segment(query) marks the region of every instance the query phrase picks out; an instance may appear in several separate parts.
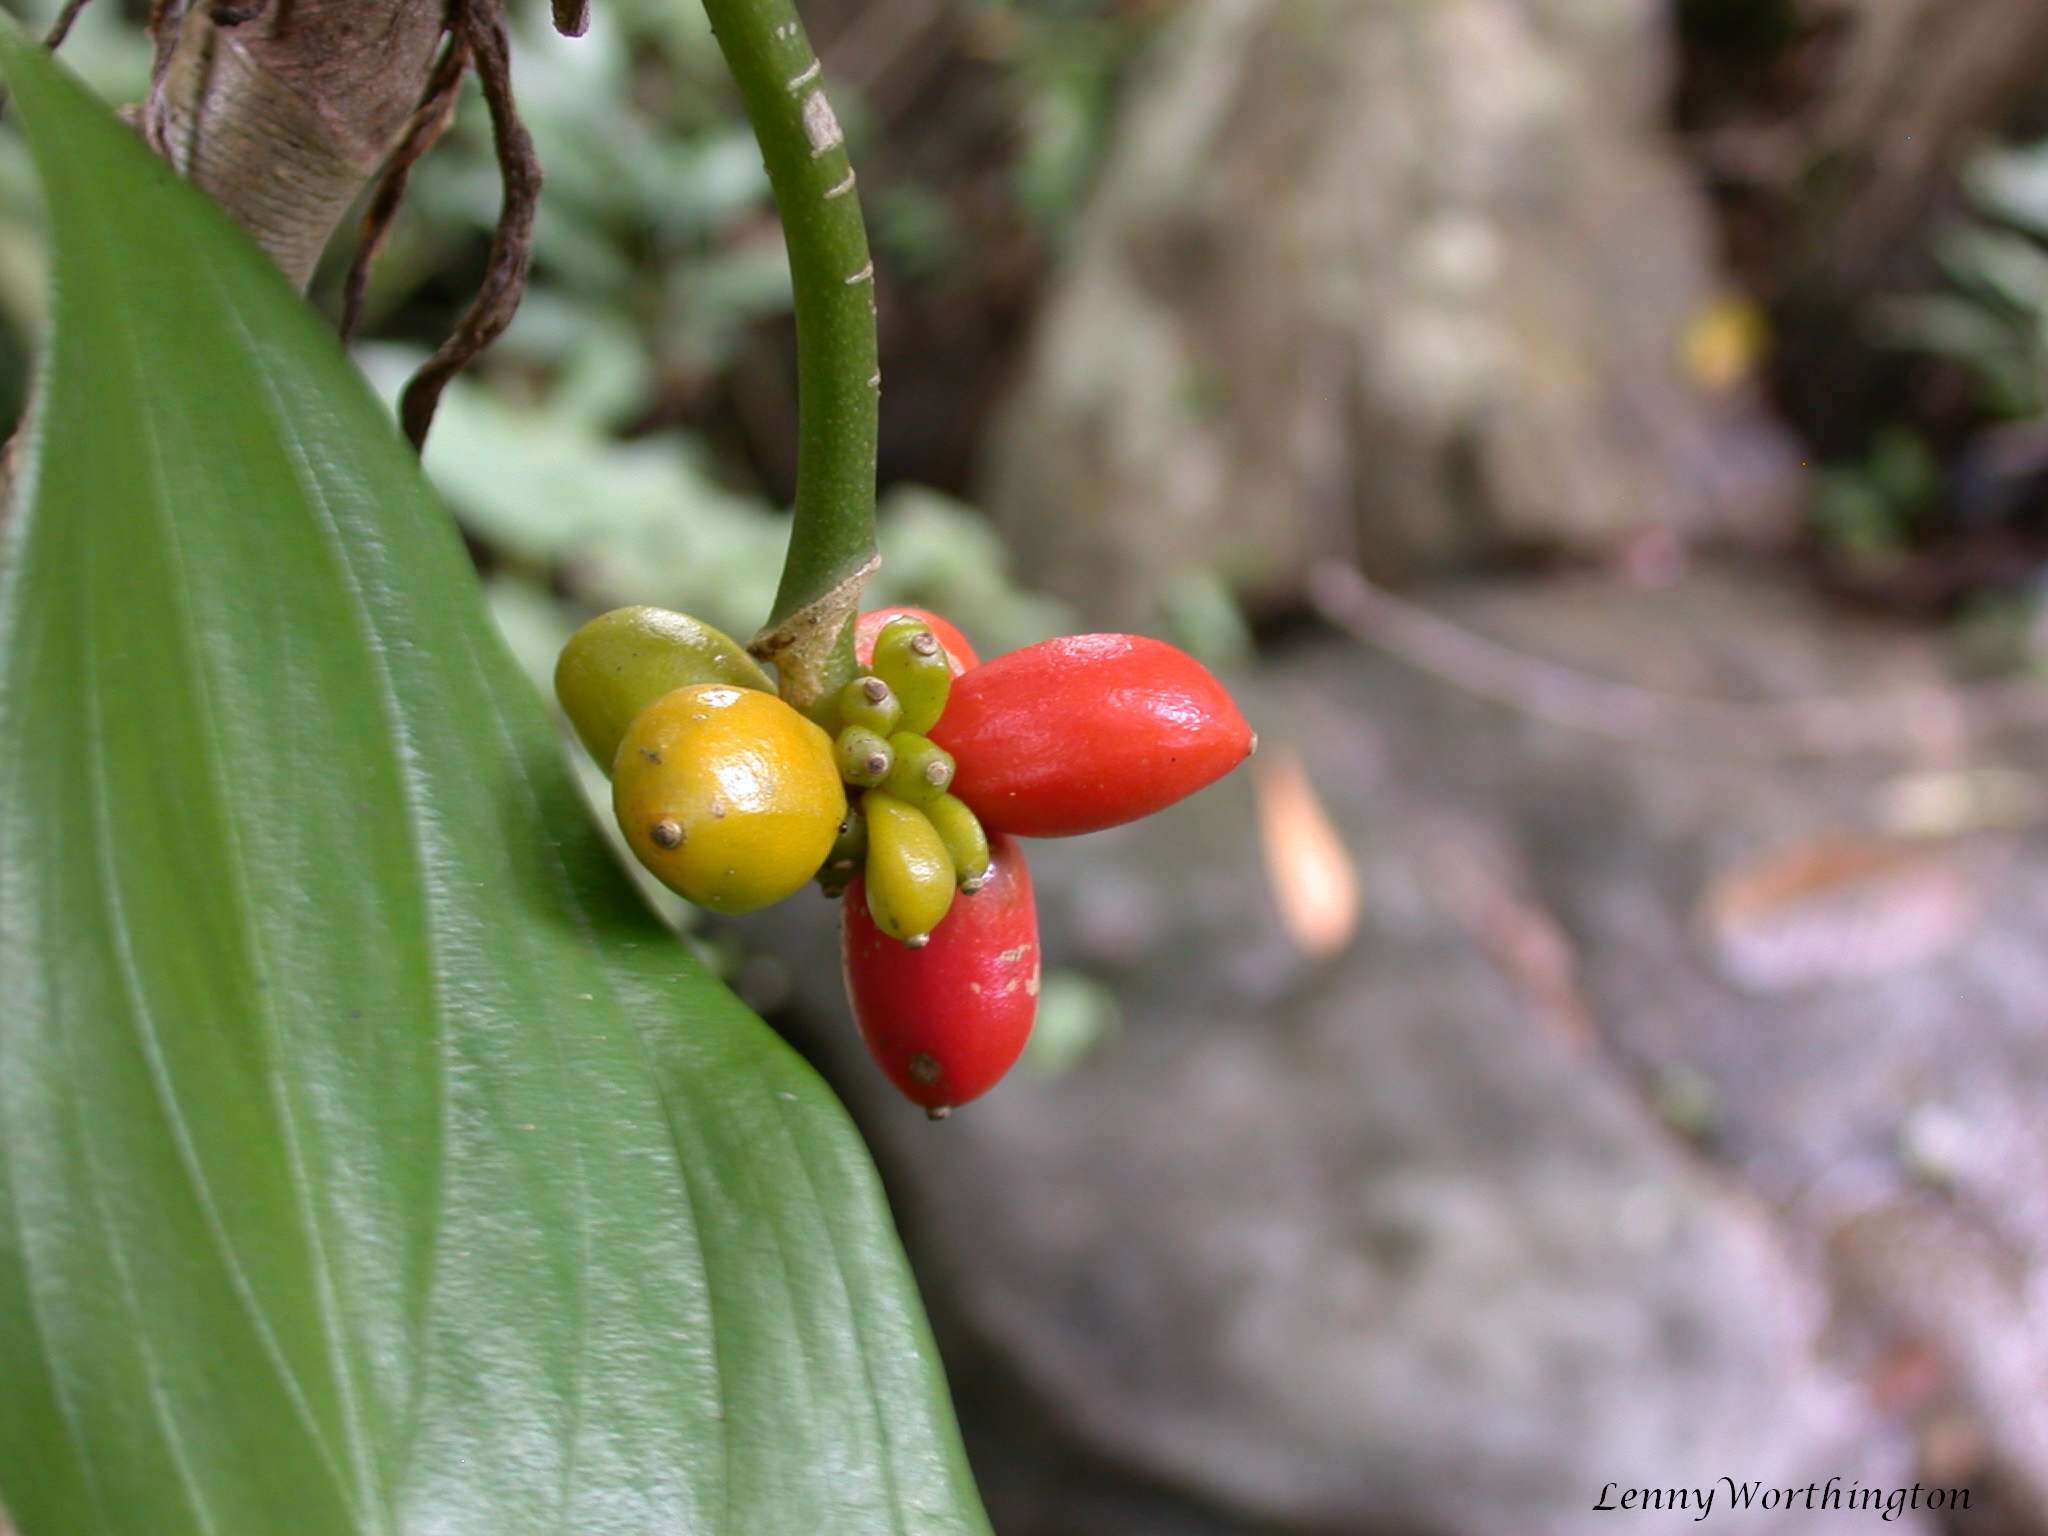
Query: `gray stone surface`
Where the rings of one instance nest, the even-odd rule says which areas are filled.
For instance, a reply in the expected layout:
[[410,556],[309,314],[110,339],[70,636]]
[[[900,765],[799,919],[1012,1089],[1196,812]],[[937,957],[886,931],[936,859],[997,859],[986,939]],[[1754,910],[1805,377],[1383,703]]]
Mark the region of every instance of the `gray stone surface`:
[[[2048,842],[2029,822],[2041,748],[1971,737],[1968,708],[1906,716],[1884,701],[1939,681],[1941,660],[1924,638],[1857,622],[1788,589],[1706,574],[1672,591],[1568,580],[1444,593],[1439,611],[1532,653],[1671,691],[1723,699],[1868,695],[1875,713],[1950,723],[1912,736],[1905,759],[1793,759],[1764,739],[1605,741],[1484,702],[1344,640],[1302,640],[1243,682],[1268,765],[1298,752],[1358,867],[1364,904],[1356,938],[1331,959],[1308,959],[1286,937],[1260,873],[1254,778],[1243,774],[1147,824],[1034,849],[1049,965],[1078,967],[1116,990],[1124,1025],[1057,1077],[1024,1069],[992,1097],[933,1127],[878,1083],[845,1024],[822,902],[753,926],[792,956],[806,1040],[848,1096],[882,1159],[961,1386],[970,1434],[1006,1536],[1240,1532],[1539,1533],[1611,1529],[1589,1510],[1604,1482],[1966,1482],[1988,1531],[2048,1529],[2048,1265]],[[1743,1524],[1765,1532],[1861,1528],[1872,1516],[1795,1513]],[[1647,1516],[1629,1529],[1692,1529],[1686,1517]]]

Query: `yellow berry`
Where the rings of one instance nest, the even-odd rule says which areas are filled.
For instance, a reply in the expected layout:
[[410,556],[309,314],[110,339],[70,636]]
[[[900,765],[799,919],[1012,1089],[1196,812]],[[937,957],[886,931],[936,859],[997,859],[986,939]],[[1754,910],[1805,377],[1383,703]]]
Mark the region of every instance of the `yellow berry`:
[[829,736],[773,694],[718,684],[699,684],[667,693],[636,716],[621,743],[613,770],[614,812],[636,857],[667,886],[697,905],[730,915],[751,911],[782,900],[805,884],[825,861],[848,809]]

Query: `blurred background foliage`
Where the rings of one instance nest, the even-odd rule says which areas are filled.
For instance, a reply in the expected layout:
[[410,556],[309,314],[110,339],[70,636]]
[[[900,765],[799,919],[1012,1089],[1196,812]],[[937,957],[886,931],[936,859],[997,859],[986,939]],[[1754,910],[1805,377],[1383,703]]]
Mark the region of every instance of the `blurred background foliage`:
[[[614,0],[585,39],[561,39],[537,10],[516,28],[514,69],[522,108],[547,172],[532,282],[513,328],[445,405],[426,462],[463,521],[508,631],[525,656],[543,657],[580,618],[621,601],[662,601],[747,636],[766,612],[780,560],[794,456],[789,279],[764,172],[701,9],[667,0]],[[891,284],[885,307],[925,336],[968,316],[950,368],[984,397],[1006,358],[975,354],[978,338],[1012,338],[1031,289],[1067,231],[1097,163],[1116,82],[1158,7],[1108,0],[841,7],[840,109],[868,177],[868,218]],[[1072,615],[1009,581],[1000,543],[964,501],[974,405],[942,379],[894,410],[881,532],[886,568],[875,595],[973,613],[981,642],[998,651],[1058,630]],[[486,116],[472,80],[451,131],[418,169],[367,296],[362,362],[389,394],[452,324],[477,284],[499,197]],[[42,276],[37,198],[20,144],[0,144],[0,406],[10,421],[21,409]],[[918,143],[877,141],[935,88],[967,95],[974,133],[1003,140],[999,161],[967,184],[920,172]],[[148,52],[136,12],[107,1],[84,14],[65,57],[112,101],[134,100],[147,82]],[[313,301],[334,313],[349,249],[341,239],[314,283]],[[954,83],[956,27],[966,27],[970,84]],[[55,8],[14,6],[35,23]]]
[[[452,394],[427,463],[462,519],[509,634],[533,658],[587,613],[626,599],[664,601],[749,633],[772,588],[794,468],[790,287],[764,174],[700,9],[668,0],[612,0],[587,38],[561,39],[536,10],[515,29],[516,86],[547,172],[532,285],[512,330]],[[1884,602],[1956,615],[2032,602],[2048,477],[2048,142],[2024,111],[1978,144],[1929,217],[1938,231],[1907,280],[1858,297],[1853,377],[1815,389],[1811,356],[1785,354],[1801,318],[1776,277],[1793,234],[1723,162],[1726,136],[1790,114],[1840,27],[1833,8],[1778,0],[1680,0],[1671,117],[1722,217],[1722,249],[1738,295],[1695,315],[1683,342],[1693,375],[1708,385],[1761,372],[1812,455],[1805,533],[1825,572]],[[882,274],[885,372],[891,383],[882,462],[884,571],[876,595],[973,612],[979,639],[996,651],[1073,623],[1073,607],[1026,588],[976,509],[990,427],[1110,147],[1120,90],[1180,0],[820,0],[811,20],[852,139]],[[486,117],[471,81],[453,129],[421,166],[369,289],[362,362],[388,393],[451,326],[478,282],[499,194]],[[20,144],[0,142],[0,420],[22,410],[41,273],[39,210]],[[1177,638],[1215,661],[1249,654],[1243,598],[1267,618],[1275,607],[1220,560],[1195,562],[1164,577],[1156,612]],[[102,0],[80,20],[65,57],[111,100],[134,100],[148,77],[139,3]],[[344,234],[314,282],[313,300],[333,312],[349,250]],[[32,24],[46,20],[54,0],[8,0]]]

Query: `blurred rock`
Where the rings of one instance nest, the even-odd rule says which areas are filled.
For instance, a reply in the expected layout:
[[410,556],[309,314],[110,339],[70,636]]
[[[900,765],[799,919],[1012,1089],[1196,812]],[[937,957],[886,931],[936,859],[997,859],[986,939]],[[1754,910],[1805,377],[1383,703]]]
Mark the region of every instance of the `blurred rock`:
[[1133,85],[1121,130],[994,442],[984,497],[1030,565],[1025,574],[1113,624],[1151,623],[1176,571],[1211,565],[1255,598],[1289,594],[1315,555],[1357,556],[1383,576],[1525,549],[1613,554],[1634,539],[1775,534],[1794,500],[1793,456],[1756,407],[1742,350],[1699,341],[1749,332],[1721,324],[1704,207],[1664,134],[1666,6],[1640,0],[1192,0]]
[[[1348,948],[1317,961],[1293,946],[1261,881],[1254,780],[1242,774],[1149,824],[1033,848],[1051,966],[1077,966],[1115,989],[1124,1024],[1056,1076],[1024,1068],[994,1096],[933,1127],[879,1083],[844,1023],[826,904],[802,902],[768,924],[791,953],[813,1050],[859,1115],[881,1159],[955,1372],[972,1447],[1005,1536],[1585,1532],[1602,1484],[1934,1480],[1973,1488],[1973,1530],[2048,1530],[2048,1035],[2048,839],[2004,814],[1908,849],[1894,825],[1902,774],[1924,801],[1931,774],[1974,785],[2041,770],[2042,748],[1975,736],[1970,705],[1901,760],[1784,758],[1769,740],[1601,739],[1487,703],[1349,641],[1315,640],[1272,660],[1246,692],[1266,743],[1293,749],[1358,867],[1362,922]],[[1862,698],[1887,719],[1921,719],[1942,658],[1926,639],[1820,609],[1796,590],[1706,573],[1666,591],[1589,578],[1445,592],[1437,610],[1525,653],[1677,694],[1735,700]],[[1840,938],[1859,958],[1733,973],[1711,915],[1738,888],[1745,943],[1763,942],[1770,891],[1807,950]],[[1869,1513],[1748,1516],[1768,1532],[1861,1528]],[[1847,878],[1868,888],[1818,922],[1804,893]],[[1900,952],[1876,965],[1859,912]]]

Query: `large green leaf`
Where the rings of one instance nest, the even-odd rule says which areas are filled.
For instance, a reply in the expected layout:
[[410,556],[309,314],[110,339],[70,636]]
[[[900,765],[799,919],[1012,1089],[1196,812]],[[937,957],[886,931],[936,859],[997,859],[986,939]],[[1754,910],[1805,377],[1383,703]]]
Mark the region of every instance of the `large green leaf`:
[[22,441],[0,596],[0,1496],[25,1536],[91,1533],[787,1533],[984,1531],[925,1325],[869,1161],[840,1109],[806,1068],[645,916],[584,817],[541,706],[488,630],[458,539],[366,386],[254,248],[6,24],[0,55],[51,206],[56,293],[36,426]]

